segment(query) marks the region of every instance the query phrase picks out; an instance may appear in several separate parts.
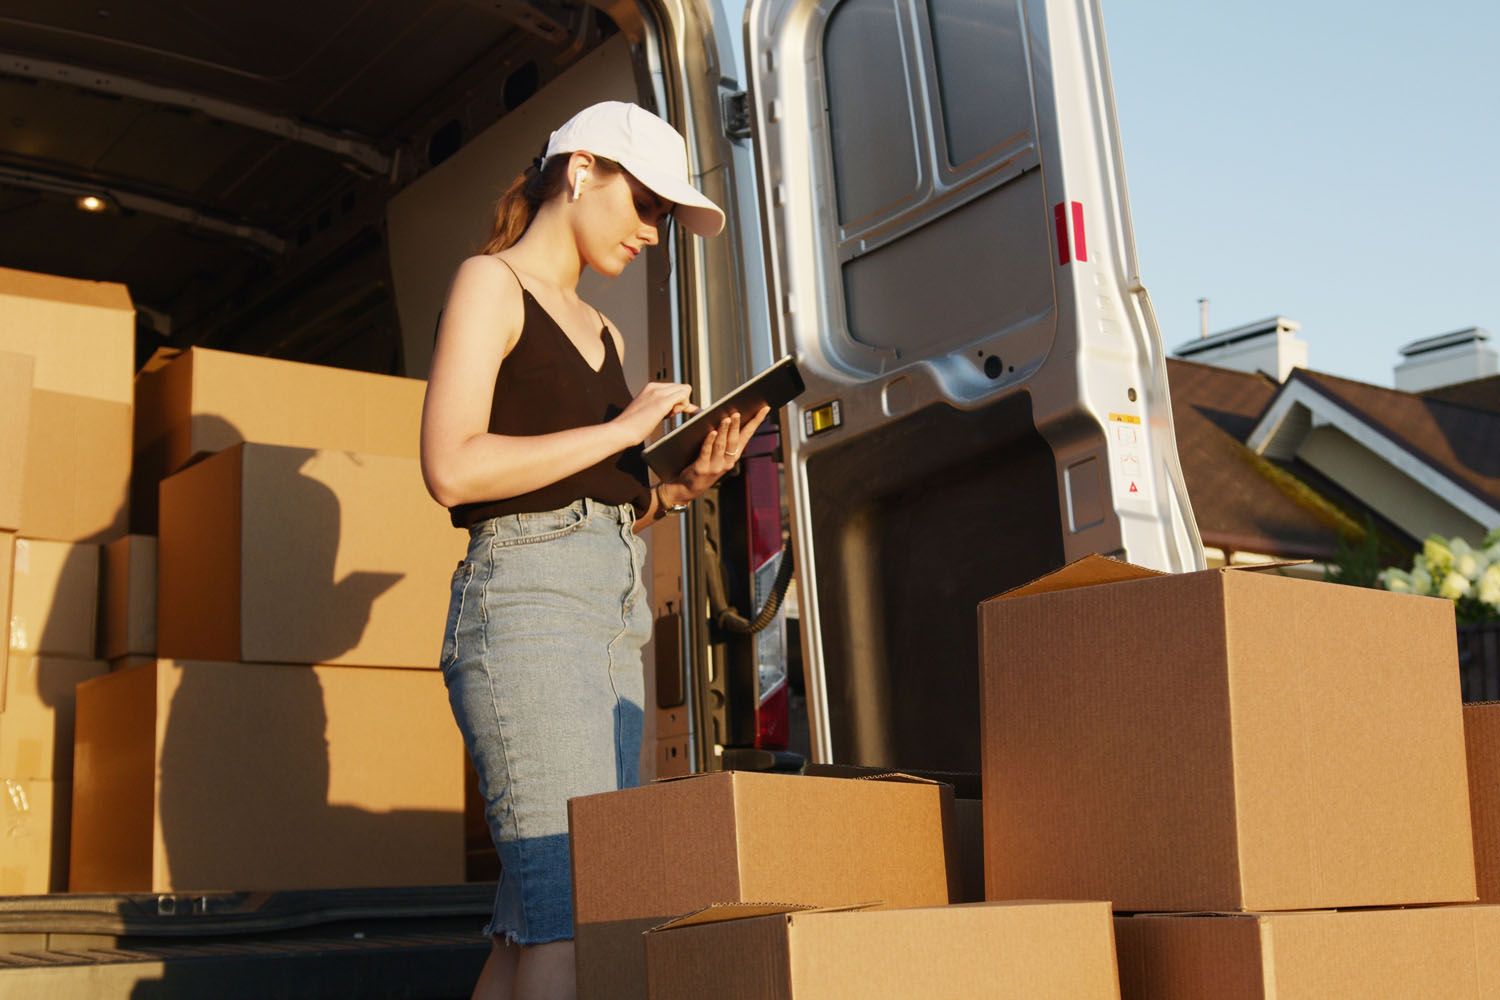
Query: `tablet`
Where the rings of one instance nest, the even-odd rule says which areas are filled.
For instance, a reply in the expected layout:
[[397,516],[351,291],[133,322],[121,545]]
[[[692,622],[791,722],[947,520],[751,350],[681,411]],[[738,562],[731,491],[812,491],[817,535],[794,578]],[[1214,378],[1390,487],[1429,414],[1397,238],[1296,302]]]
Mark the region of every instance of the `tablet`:
[[710,430],[715,429],[723,418],[739,412],[743,419],[753,418],[763,404],[777,410],[797,396],[806,388],[793,358],[788,357],[767,368],[713,404],[700,410],[671,431],[646,447],[644,457],[649,467],[663,480],[674,479],[696,459]]

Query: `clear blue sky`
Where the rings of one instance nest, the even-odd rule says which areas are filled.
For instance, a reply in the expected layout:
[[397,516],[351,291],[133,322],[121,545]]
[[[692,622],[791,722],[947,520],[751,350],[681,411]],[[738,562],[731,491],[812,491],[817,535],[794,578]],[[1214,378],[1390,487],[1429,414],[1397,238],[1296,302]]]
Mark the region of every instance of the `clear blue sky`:
[[1269,0],[1232,4],[1209,0],[1102,0],[1141,270],[1171,349],[1198,334],[1198,297],[1209,298],[1211,332],[1280,313],[1301,323],[1312,369],[1390,386],[1399,346],[1423,337],[1477,325],[1500,337],[1500,80],[1500,2],[1446,0],[1430,5],[1373,0]]

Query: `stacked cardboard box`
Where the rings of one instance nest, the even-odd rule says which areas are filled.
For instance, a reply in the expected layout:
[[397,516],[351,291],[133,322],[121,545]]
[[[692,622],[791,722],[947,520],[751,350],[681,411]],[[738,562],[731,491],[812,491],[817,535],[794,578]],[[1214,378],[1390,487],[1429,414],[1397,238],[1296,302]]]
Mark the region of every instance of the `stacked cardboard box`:
[[[0,268],[0,351],[30,357],[32,366],[25,431],[25,440],[18,533],[24,538],[101,543],[123,534],[127,523],[133,388],[134,310],[126,289],[118,284],[77,280]],[[15,374],[0,378],[0,384],[15,385]]]
[[443,884],[463,882],[461,753],[440,679],[433,672],[327,666],[178,661],[162,659],[111,672],[78,687],[76,777],[73,828],[72,887],[77,891],[273,890]]
[[[1390,908],[1475,900],[1475,871],[1451,602],[1288,579],[1272,571],[1220,570],[1171,577],[1094,556],[981,605],[985,871],[988,898],[1096,898],[1113,900],[1124,997],[1263,996],[1278,988],[1300,995],[1457,995],[1448,988],[1489,961],[1474,953],[1500,945],[1500,910],[1470,907],[1406,910]],[[1410,958],[1414,962],[1399,981],[1421,984],[1393,990],[1379,978]],[[1464,945],[1429,951],[1424,943],[1448,936]],[[1436,971],[1426,956],[1440,954],[1455,961]],[[1353,912],[1291,913],[1354,907],[1387,908]]]
[[1485,903],[1500,903],[1500,701],[1466,705],[1464,709],[1464,726],[1469,780],[1478,900]]
[[420,380],[357,372],[198,348],[184,351],[162,350],[149,361],[137,380],[134,470],[131,479],[133,529],[149,534],[157,531],[158,484],[196,459],[228,449],[243,441],[308,449],[325,449],[409,458],[418,457],[420,413],[426,384]]
[[4,828],[8,854],[0,870],[0,893],[32,894],[63,890],[67,885],[68,813],[71,800],[74,685],[104,672],[96,641],[100,544],[120,535],[126,522],[134,335],[134,311],[124,286],[0,269],[0,486],[0,611],[7,635],[0,653],[0,780],[5,781]]
[[831,998],[919,998],[929,1000],[1109,1000],[1119,997],[1108,903],[1101,902],[975,904],[879,910],[859,906],[828,908],[743,904],[711,907],[658,926],[645,936],[650,1000],[827,1000]]
[[106,551],[102,642],[117,670],[80,687],[71,885],[77,891],[180,891],[212,888],[291,889],[445,883],[463,881],[463,748],[436,668],[451,565],[467,541],[425,493],[415,453],[423,383],[195,349],[155,357],[137,380],[135,525],[158,533],[121,538]]
[[951,848],[951,787],[895,775],[879,781],[736,772],[720,772],[658,782],[650,786],[573,799],[569,802],[578,993],[583,1000],[647,997],[645,930],[713,903],[787,903],[838,906],[877,901],[888,907],[940,906],[951,902],[956,873]]

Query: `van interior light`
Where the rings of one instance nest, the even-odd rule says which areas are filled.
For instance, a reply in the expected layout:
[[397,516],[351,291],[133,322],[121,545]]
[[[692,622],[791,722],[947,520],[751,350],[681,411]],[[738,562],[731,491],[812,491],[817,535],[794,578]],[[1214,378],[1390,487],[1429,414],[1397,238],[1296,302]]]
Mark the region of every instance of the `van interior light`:
[[81,210],[86,212],[95,213],[103,212],[107,209],[108,204],[104,198],[96,195],[85,195],[79,197],[76,202],[77,207]]

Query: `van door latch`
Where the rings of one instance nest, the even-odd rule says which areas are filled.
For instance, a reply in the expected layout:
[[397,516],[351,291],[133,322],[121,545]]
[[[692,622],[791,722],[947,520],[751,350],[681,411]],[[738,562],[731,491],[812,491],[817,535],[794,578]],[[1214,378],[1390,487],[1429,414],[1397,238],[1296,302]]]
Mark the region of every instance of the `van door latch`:
[[721,92],[721,109],[725,135],[732,139],[747,139],[752,135],[747,95],[746,91]]

